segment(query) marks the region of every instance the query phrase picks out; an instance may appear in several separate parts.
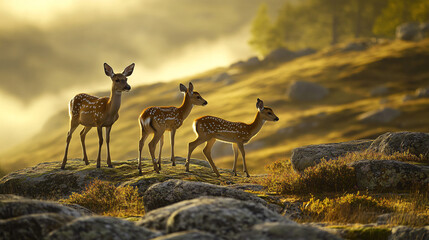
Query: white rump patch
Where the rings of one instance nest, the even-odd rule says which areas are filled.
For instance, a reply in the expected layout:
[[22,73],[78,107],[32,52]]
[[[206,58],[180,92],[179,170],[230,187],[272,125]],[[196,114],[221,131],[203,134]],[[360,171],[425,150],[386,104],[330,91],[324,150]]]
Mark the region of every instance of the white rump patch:
[[142,126],[149,126],[151,120],[152,119],[148,118],[144,120],[141,118],[140,120],[142,124]]

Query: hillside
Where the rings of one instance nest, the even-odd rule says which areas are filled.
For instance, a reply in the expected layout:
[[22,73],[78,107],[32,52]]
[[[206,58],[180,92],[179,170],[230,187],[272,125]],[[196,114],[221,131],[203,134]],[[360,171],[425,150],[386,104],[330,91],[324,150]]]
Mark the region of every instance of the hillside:
[[[113,126],[111,136],[111,152],[113,160],[136,159],[139,134],[137,119],[142,109],[154,105],[180,105],[183,96],[179,91],[179,83],[193,82],[195,89],[209,102],[206,107],[195,106],[190,115],[176,134],[176,156],[186,156],[188,143],[196,138],[191,128],[193,119],[203,115],[215,115],[229,120],[249,122],[254,119],[256,98],[261,98],[267,106],[271,106],[281,121],[275,122],[267,122],[260,132],[246,147],[247,164],[251,174],[264,171],[265,165],[279,159],[288,158],[292,149],[303,145],[345,141],[356,139],[373,138],[387,131],[405,131],[428,132],[429,98],[421,98],[403,102],[404,95],[413,94],[417,88],[426,87],[429,83],[429,40],[415,43],[397,41],[378,44],[363,51],[341,51],[342,44],[289,62],[266,64],[251,70],[241,70],[234,68],[219,68],[194,76],[169,82],[138,86],[133,85],[133,76],[128,79],[133,91],[124,94],[118,122]],[[54,116],[34,138],[1,154],[0,168],[7,172],[47,161],[58,161],[62,159],[68,126],[67,102],[64,102],[64,110]],[[292,101],[286,97],[287,86],[296,79],[318,83],[329,89],[329,95],[321,101],[304,103]],[[358,116],[366,112],[378,109],[384,106],[395,108],[402,113],[390,123],[376,124],[367,124],[358,120]],[[233,153],[229,145],[217,142],[213,151],[214,160],[218,167],[232,168]],[[97,155],[98,141],[96,131],[92,130],[86,138],[88,158],[93,161]],[[69,158],[82,158],[78,129],[74,134],[69,151]],[[384,96],[371,96],[371,90],[382,85],[389,89],[388,94]],[[231,81],[214,81],[215,76],[226,71],[231,77]],[[194,151],[193,158],[204,159],[201,146]],[[163,156],[168,157],[171,150],[167,136]],[[146,145],[143,151],[145,158],[149,155]],[[105,166],[105,149],[103,149],[103,166]]]

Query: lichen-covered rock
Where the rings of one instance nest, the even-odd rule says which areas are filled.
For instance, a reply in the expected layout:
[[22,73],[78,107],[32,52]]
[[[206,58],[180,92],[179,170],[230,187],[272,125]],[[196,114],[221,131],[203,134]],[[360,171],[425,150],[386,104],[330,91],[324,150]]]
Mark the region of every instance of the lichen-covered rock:
[[160,233],[152,231],[143,227],[137,226],[134,223],[116,218],[110,217],[81,217],[51,232],[46,239],[51,240],[59,239],[60,240],[74,240],[72,239],[81,240],[96,240],[101,239],[134,240],[138,239],[142,240],[151,239],[160,235]]
[[297,223],[289,223],[269,222],[255,225],[250,231],[244,232],[238,235],[235,239],[258,240],[293,240],[297,239],[308,240],[337,240],[342,239],[337,236],[323,230],[314,227],[296,224]]
[[303,81],[293,81],[289,86],[287,90],[286,94],[288,98],[294,101],[298,101],[305,102],[322,100],[326,96],[328,95],[329,91],[328,89],[316,83]]
[[250,229],[253,225],[264,222],[270,222],[274,221],[279,222],[291,222],[291,221],[272,211],[259,204],[227,198],[218,198],[206,199],[202,198],[199,202],[190,205],[174,212],[168,219],[166,228],[168,233],[195,229],[204,231],[227,238],[232,238],[236,234]]
[[190,178],[198,179],[201,181],[219,184],[226,181],[233,182],[240,179],[239,177],[231,176],[229,170],[219,169],[222,174],[219,178],[214,175],[210,166],[207,161],[191,159],[191,172],[181,171],[186,159],[180,157],[176,157],[176,167],[171,166],[170,158],[163,158],[163,168],[160,174],[154,172],[152,164],[150,160],[144,160],[142,166],[143,175],[139,175],[137,168],[137,160],[113,161],[114,168],[96,168],[95,164],[90,161],[90,165],[85,165],[82,160],[69,159],[65,170],[60,169],[61,162],[52,162],[42,163],[35,166],[19,170],[11,173],[0,179],[0,193],[9,193],[32,198],[56,200],[57,199],[66,198],[74,192],[82,192],[86,186],[96,179],[109,182],[117,186],[130,186],[137,187],[141,196],[152,184],[175,178],[179,179]]
[[384,107],[384,108],[377,110],[367,112],[362,114],[358,116],[358,120],[362,122],[363,123],[373,124],[388,123],[392,121],[400,115],[402,113],[398,110],[393,108],[388,107]]
[[315,145],[310,145],[297,148],[293,149],[291,157],[291,161],[293,168],[297,171],[302,171],[308,167],[314,166],[321,162],[321,159],[325,158],[326,160],[333,159],[337,158],[351,152],[363,151],[367,149],[371,144],[373,140],[357,140],[353,141],[338,143],[334,143]]
[[381,135],[375,139],[369,148],[369,150],[385,154],[390,155],[396,152],[408,152],[417,156],[424,155],[422,157],[429,158],[429,133],[413,132],[388,132],[382,135]]
[[427,226],[420,228],[412,228],[404,226],[399,226],[392,228],[392,233],[389,237],[389,240],[408,240],[412,239],[419,240],[417,239],[425,240],[429,239],[429,226]]
[[201,182],[195,182],[173,179],[165,182],[152,185],[143,195],[144,200],[145,210],[148,212],[152,210],[185,200],[189,200],[203,196],[214,196],[234,198],[240,200],[251,201],[265,205],[266,205],[266,202],[250,193],[235,189]]
[[166,224],[168,219],[172,213],[180,209],[199,201],[199,199],[192,199],[194,200],[189,200],[180,202],[167,206],[153,210],[145,214],[145,215],[138,223],[137,221],[137,225],[146,227],[152,229],[156,229],[165,232],[166,228]]
[[204,232],[203,231],[191,230],[192,231],[188,231],[173,233],[155,238],[151,240],[221,240],[223,239],[210,233]]
[[422,168],[418,166],[402,162],[390,160],[362,160],[348,164],[355,169],[357,184],[358,188],[364,190],[366,189],[371,190],[385,191],[392,190],[408,190],[420,185],[429,183],[428,176]]
[[201,198],[183,201],[166,207],[154,210],[146,214],[138,224],[138,225],[163,231],[170,233],[196,229],[207,232],[230,239],[239,232],[246,231],[256,224],[266,222],[290,222],[292,221],[268,209],[262,205],[247,201],[242,201],[230,198],[212,197],[203,197]]
[[76,218],[69,216],[60,214],[52,213],[44,213],[42,214],[33,214],[16,217],[3,220],[0,220],[0,239],[18,239],[22,240],[31,239],[42,239],[46,236],[52,231],[61,227]]
[[4,219],[22,216],[25,215],[41,213],[56,213],[62,215],[73,217],[80,217],[85,215],[78,211],[68,207],[59,204],[54,202],[44,201],[25,199],[19,199],[17,200],[6,200],[0,201],[0,219]]

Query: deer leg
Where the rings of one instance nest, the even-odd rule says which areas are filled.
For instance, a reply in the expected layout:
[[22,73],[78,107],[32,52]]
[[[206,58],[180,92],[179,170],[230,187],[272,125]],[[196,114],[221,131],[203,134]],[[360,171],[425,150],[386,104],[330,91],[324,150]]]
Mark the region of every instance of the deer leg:
[[171,156],[172,166],[175,166],[176,165],[175,161],[174,148],[174,141],[175,137],[176,129],[172,129],[170,133],[171,141]]
[[102,128],[100,125],[99,127],[97,127],[98,136],[99,140],[99,147],[97,159],[97,163],[96,167],[99,168],[100,168],[101,164],[101,148],[103,143]]
[[71,138],[73,133],[78,126],[79,124],[76,122],[72,120],[70,123],[70,128],[67,134],[67,136],[65,152],[62,164],[61,169],[65,169],[65,167],[67,160],[68,150]]
[[155,158],[155,151],[156,145],[160,139],[163,134],[164,133],[160,131],[156,132],[155,130],[154,135],[154,137],[153,138],[149,144],[149,149],[153,164],[154,164],[154,169],[158,174],[159,172],[159,171]]
[[239,155],[237,143],[233,143],[232,146],[233,146],[234,156],[233,169],[232,169],[234,177],[235,176],[237,176],[236,167],[237,162],[238,158],[238,153]]
[[148,135],[143,128],[141,132],[141,137],[139,143],[139,147],[138,164],[139,173],[140,175],[142,174],[141,165],[141,154],[144,144],[145,141]]
[[242,155],[243,163],[243,171],[245,172],[247,177],[251,177],[250,176],[248,172],[245,160],[245,152],[243,143],[237,143],[239,149]]
[[85,126],[80,133],[81,141],[83,152],[83,160],[87,166],[89,164],[86,150],[85,142],[86,134],[90,131],[92,127],[88,126],[90,127]]
[[203,152],[210,164],[212,169],[217,176],[220,177],[220,175],[212,159],[211,154],[211,150],[213,146],[217,139],[213,138],[209,140],[208,140],[204,149],[203,148]]
[[159,170],[161,170],[161,160],[162,162],[161,158],[162,150],[164,143],[164,135],[165,134],[161,135],[159,142],[159,151],[158,166]]
[[111,162],[110,149],[110,138],[111,126],[107,127],[106,128],[106,138],[107,154],[107,164],[109,168],[113,168],[113,166]]
[[188,152],[188,154],[187,159],[185,165],[187,173],[188,171],[189,173],[189,167],[190,159],[191,155],[195,148],[206,141],[206,139],[203,139],[199,137],[194,141],[189,143]]

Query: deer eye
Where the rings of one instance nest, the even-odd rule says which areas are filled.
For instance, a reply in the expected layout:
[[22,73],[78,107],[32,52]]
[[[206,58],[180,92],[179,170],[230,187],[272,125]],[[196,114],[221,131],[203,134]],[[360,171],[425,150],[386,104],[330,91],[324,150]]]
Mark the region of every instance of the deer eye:
[[201,97],[199,96],[197,96],[197,99],[201,99]]
[[116,79],[115,82],[119,82],[121,80]]
[[270,112],[268,112],[268,115],[272,115],[272,113]]

